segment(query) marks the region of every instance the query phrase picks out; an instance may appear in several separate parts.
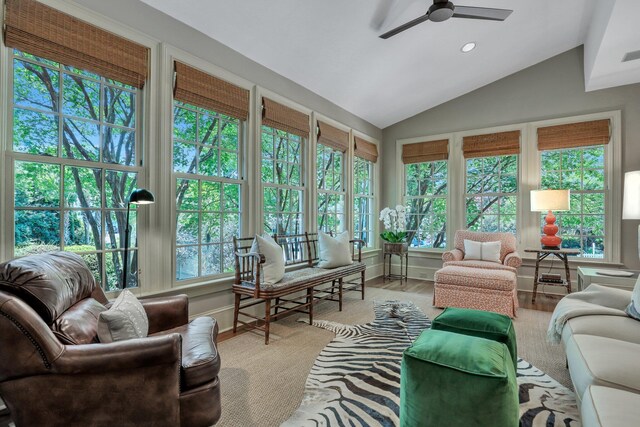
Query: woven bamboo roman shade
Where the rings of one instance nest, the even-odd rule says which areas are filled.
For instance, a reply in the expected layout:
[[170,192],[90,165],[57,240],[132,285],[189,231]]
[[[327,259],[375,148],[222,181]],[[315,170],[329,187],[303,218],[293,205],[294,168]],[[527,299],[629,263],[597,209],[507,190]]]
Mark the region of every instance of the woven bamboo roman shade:
[[467,136],[463,138],[463,152],[465,158],[485,157],[494,156],[520,154],[520,130],[487,134],[479,135]]
[[139,88],[143,87],[149,75],[149,49],[146,47],[87,23],[58,10],[33,0],[6,0],[5,27],[4,37],[6,46],[71,66],[87,70],[108,78]]
[[310,131],[309,116],[296,110],[271,100],[263,97],[262,124],[268,126],[306,138],[308,138]]
[[538,138],[538,150],[548,150],[568,148],[574,148],[588,146],[609,144],[610,138],[610,119],[599,120],[538,128],[537,132]]
[[220,79],[183,63],[175,61],[175,66],[176,76],[174,88],[174,99],[180,101],[220,113],[243,120],[247,120],[249,115],[249,91]]
[[376,163],[378,158],[378,153],[377,146],[374,144],[356,136],[355,139],[355,146],[354,155],[360,158]]
[[318,138],[317,142],[343,152],[347,151],[349,147],[349,133],[327,124],[321,121],[318,121]]
[[404,164],[420,163],[448,159],[448,139],[440,140],[416,143],[402,145],[402,160]]

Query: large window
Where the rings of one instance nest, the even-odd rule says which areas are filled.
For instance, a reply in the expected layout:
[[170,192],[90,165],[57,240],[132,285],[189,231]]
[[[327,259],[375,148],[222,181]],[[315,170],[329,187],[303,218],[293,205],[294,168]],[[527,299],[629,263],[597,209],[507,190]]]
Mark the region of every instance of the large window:
[[317,185],[318,229],[327,232],[337,233],[343,231],[345,224],[345,207],[346,191],[344,185],[344,153],[323,144],[317,144]]
[[409,209],[407,217],[407,228],[410,245],[417,248],[444,248],[446,244],[447,198],[447,160],[439,160],[405,165],[405,203]]
[[176,280],[184,280],[232,272],[234,267],[233,248],[233,237],[240,235],[240,202],[241,198],[240,149],[241,122],[237,119],[174,100],[173,164],[176,204]]
[[[571,189],[571,210],[567,212],[554,212],[557,218],[557,223],[560,229],[558,235],[563,238],[562,247],[580,249],[582,257],[595,258],[604,258],[605,224],[605,184],[606,180],[605,165],[605,145],[589,147],[541,151],[541,189]],[[541,217],[541,225],[545,213]]]
[[358,157],[354,157],[354,238],[363,240],[368,248],[374,247],[375,236],[374,235],[376,216],[375,217],[374,192],[374,163],[368,160]]
[[267,126],[262,126],[261,164],[263,195],[264,229],[266,233],[283,235],[304,233],[303,214],[304,199],[302,143],[304,139],[299,136]]
[[466,159],[466,227],[472,231],[495,232],[505,232],[516,233],[517,202],[518,184],[518,155],[512,155],[495,156]]
[[[76,252],[82,255],[99,283],[107,290],[121,288],[126,204],[129,194],[135,187],[140,166],[138,89],[92,73],[14,50],[13,59],[13,138],[12,143],[14,202],[14,256],[57,250]],[[130,246],[127,287],[137,286],[137,263],[136,212],[132,205]]]

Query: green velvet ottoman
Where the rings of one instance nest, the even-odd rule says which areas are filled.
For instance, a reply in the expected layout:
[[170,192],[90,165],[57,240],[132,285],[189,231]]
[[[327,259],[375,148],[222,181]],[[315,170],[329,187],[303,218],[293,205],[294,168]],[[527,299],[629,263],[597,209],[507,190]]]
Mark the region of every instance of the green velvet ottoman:
[[482,338],[438,330],[427,329],[404,353],[401,369],[401,386],[400,427],[519,427],[519,405],[516,372],[507,346],[499,342]]
[[517,346],[515,330],[512,321],[508,316],[492,312],[470,309],[449,307],[445,309],[440,315],[435,318],[430,329],[447,331],[484,338],[504,343],[507,347],[513,360],[514,366],[517,372]]

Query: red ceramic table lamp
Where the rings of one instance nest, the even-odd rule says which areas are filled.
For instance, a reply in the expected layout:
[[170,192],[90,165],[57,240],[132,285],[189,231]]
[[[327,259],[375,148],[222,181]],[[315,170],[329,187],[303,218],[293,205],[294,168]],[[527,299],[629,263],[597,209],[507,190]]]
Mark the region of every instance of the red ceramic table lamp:
[[560,249],[562,239],[556,235],[559,227],[555,224],[556,218],[552,211],[566,211],[570,209],[570,190],[533,190],[531,193],[531,210],[537,212],[548,212],[545,218],[546,223],[543,229],[544,234],[541,239],[542,249]]

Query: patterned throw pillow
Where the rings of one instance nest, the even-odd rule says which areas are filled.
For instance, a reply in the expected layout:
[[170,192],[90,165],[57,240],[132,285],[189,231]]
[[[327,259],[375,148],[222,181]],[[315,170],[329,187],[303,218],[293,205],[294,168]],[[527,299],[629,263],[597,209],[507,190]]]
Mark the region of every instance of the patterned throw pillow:
[[126,289],[120,294],[109,309],[100,313],[98,321],[98,337],[101,343],[106,343],[137,338],[143,338],[147,336],[149,324],[147,315],[142,305],[133,293]]
[[632,293],[632,297],[631,301],[626,310],[626,313],[631,317],[637,320],[640,320],[640,278],[637,279],[634,289]]

